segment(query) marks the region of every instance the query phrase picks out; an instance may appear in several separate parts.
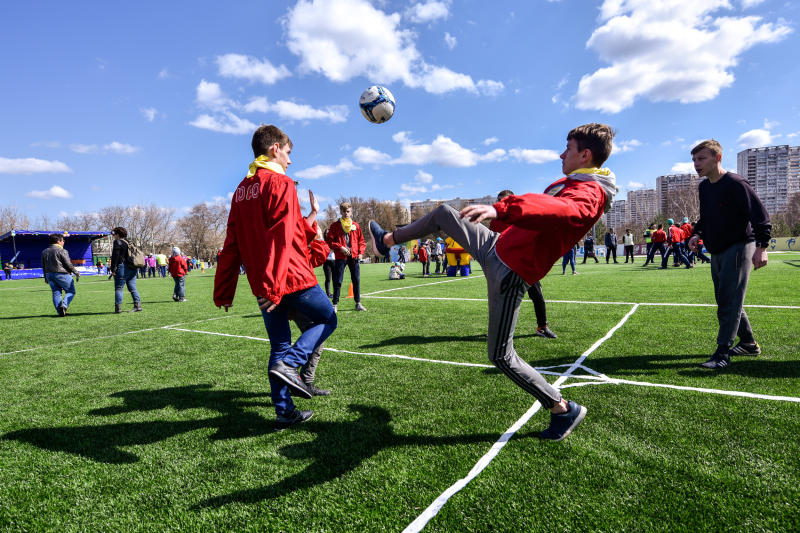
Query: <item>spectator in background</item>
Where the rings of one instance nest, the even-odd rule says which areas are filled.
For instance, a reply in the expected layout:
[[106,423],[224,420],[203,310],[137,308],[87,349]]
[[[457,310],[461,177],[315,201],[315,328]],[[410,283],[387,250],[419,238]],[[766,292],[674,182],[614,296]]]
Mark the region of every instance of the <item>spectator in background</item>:
[[334,290],[332,302],[335,310],[338,311],[338,305],[345,268],[350,269],[350,274],[356,311],[367,311],[360,301],[360,269],[359,262],[362,258],[366,248],[363,233],[357,222],[352,219],[352,205],[348,202],[342,202],[339,207],[342,216],[329,227],[325,240],[335,255]]
[[102,260],[98,257],[96,263],[97,273],[98,275],[102,274],[102,270],[103,266]]
[[126,285],[134,301],[134,312],[142,311],[140,297],[136,287],[136,277],[139,270],[131,264],[128,242],[127,241],[127,230],[123,227],[117,227],[112,230],[113,243],[110,270],[110,275],[114,275],[115,285],[115,313],[121,313],[121,306],[123,299],[123,289]]
[[430,269],[430,264],[428,252],[428,246],[426,243],[419,245],[417,254],[418,259],[422,265],[422,273],[423,277],[430,277],[429,267]]
[[615,264],[618,263],[616,254],[617,250],[618,240],[613,228],[609,228],[605,236],[604,242],[606,247],[606,263],[609,264],[609,260],[613,255],[613,261]]
[[159,273],[160,277],[165,278],[166,276],[168,264],[168,260],[166,255],[162,253],[158,253],[155,257],[156,259],[156,263]]
[[[46,283],[51,287],[53,304],[59,316],[63,317],[67,315],[67,310],[76,293],[74,281],[71,274],[75,275],[77,280],[81,279],[79,271],[73,266],[67,250],[63,248],[64,238],[62,234],[52,234],[49,238],[50,246],[43,251],[41,255],[42,267]],[[62,290],[64,294],[62,299]]]
[[567,263],[571,266],[573,276],[577,274],[577,271],[575,269],[575,247],[572,247],[562,258],[562,275],[565,275]]
[[667,240],[666,232],[663,231],[663,224],[658,224],[657,230],[651,233],[651,239],[652,242],[645,262],[643,266],[644,268],[651,262],[653,262],[655,253],[660,253],[663,259],[667,251],[666,252],[665,244]]
[[148,272],[148,277],[156,277],[156,257],[152,254],[148,254],[145,260]]
[[335,267],[335,253],[331,250],[322,266],[325,279],[325,291],[328,298],[330,299],[334,296],[331,292],[331,283],[333,279]]
[[5,275],[5,279],[7,280],[11,280],[12,278],[12,268],[13,268],[10,262],[6,262],[3,266],[3,270]]
[[652,234],[654,231],[655,225],[651,223],[645,231],[644,230],[643,236],[645,240],[646,246],[646,251],[645,256],[648,256],[652,247]]
[[582,263],[586,263],[587,258],[592,257],[596,263],[599,263],[594,250],[595,244],[593,236],[589,233],[584,240],[584,255]]
[[174,280],[173,300],[177,302],[185,302],[185,277],[188,272],[188,267],[186,259],[182,257],[179,247],[172,247],[172,253],[169,259],[169,271]]
[[442,242],[441,238],[437,238],[435,242],[434,240],[431,245],[431,252],[430,257],[431,261],[436,264],[435,274],[440,274],[441,272],[442,261],[443,251],[443,245],[439,244]]
[[625,263],[628,263],[628,259],[630,256],[630,262],[633,263],[634,261],[634,237],[630,229],[626,229],[626,232],[623,236],[623,241],[625,257]]

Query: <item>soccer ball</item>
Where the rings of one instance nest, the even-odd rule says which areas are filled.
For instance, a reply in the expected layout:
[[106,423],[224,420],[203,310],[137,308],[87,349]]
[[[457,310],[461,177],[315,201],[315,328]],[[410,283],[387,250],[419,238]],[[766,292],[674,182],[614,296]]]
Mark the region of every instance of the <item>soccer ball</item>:
[[393,115],[395,108],[395,101],[393,96],[387,88],[378,85],[367,88],[360,97],[359,103],[362,114],[369,121],[373,123],[382,123],[388,121]]

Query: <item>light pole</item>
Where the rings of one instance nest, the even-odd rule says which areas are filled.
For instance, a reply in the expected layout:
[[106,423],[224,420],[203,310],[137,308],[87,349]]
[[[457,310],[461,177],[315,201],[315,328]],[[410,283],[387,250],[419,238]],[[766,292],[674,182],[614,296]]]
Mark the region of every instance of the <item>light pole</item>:
[[16,255],[17,255],[15,243],[15,237],[16,233],[15,230],[12,229],[10,233],[12,237],[12,242],[14,253],[14,259],[11,260],[16,261]]

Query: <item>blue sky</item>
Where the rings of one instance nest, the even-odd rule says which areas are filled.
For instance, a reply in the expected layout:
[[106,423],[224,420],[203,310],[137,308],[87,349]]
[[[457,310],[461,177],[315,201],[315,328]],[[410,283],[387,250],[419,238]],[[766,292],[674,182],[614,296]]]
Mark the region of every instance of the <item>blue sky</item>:
[[[109,205],[154,204],[183,210],[199,202],[227,201],[252,159],[249,138],[259,123],[277,124],[295,143],[289,174],[327,203],[344,194],[400,201],[481,196],[509,188],[517,192],[539,192],[560,175],[560,154],[569,128],[588,122],[607,122],[616,129],[615,151],[608,162],[622,190],[653,186],[658,175],[689,169],[689,150],[695,141],[714,137],[725,147],[724,166],[735,171],[737,152],[745,147],[800,143],[799,3],[785,0],[620,0],[500,1],[447,0],[398,2],[357,0],[244,1],[230,2],[3,2],[0,6],[0,205],[17,205],[31,217],[90,212]],[[386,85],[397,99],[396,116],[382,125],[367,123],[358,110],[360,92],[372,84]]]

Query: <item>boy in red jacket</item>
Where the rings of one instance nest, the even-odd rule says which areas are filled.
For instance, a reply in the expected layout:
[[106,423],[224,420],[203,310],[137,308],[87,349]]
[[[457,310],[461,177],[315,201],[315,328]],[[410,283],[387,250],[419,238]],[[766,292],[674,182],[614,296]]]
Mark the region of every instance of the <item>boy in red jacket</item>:
[[[313,395],[296,370],[306,364],[310,353],[325,341],[338,325],[336,315],[324,291],[320,288],[308,258],[308,222],[301,214],[294,181],[284,174],[291,163],[290,156],[292,144],[287,135],[275,126],[266,125],[258,128],[253,136],[252,145],[255,158],[246,177],[241,182],[233,195],[225,240],[215,275],[214,303],[227,310],[232,304],[239,275],[239,265],[244,265],[252,293],[257,299],[270,341],[269,378],[272,400],[276,410],[278,423],[284,427],[310,419],[314,412],[295,409],[290,391],[310,400]],[[288,314],[299,312],[312,322],[292,345]],[[316,221],[312,219],[313,229],[316,233]]]
[[[559,441],[566,437],[585,416],[586,408],[572,401],[568,401],[535,370],[516,353],[513,342],[513,334],[522,300],[529,287],[546,275],[556,260],[573,247],[589,230],[610,206],[613,195],[617,192],[614,175],[610,170],[599,168],[611,153],[613,132],[609,126],[595,123],[577,127],[568,133],[566,150],[561,154],[563,177],[547,187],[544,194],[511,195],[492,205],[471,205],[458,212],[448,205],[441,205],[424,217],[391,233],[385,231],[374,221],[369,222],[375,254],[386,255],[393,244],[412,240],[442,230],[460,243],[482,265],[488,288],[489,325],[488,330],[488,358],[515,383],[536,398],[551,414],[550,426],[540,434],[542,438]],[[501,233],[495,232],[478,223],[485,219],[496,219],[510,226]]]
[[179,247],[173,247],[171,255],[168,260],[168,269],[174,280],[173,300],[177,302],[185,302],[185,277],[188,272],[187,260],[182,256]]
[[360,271],[359,262],[362,258],[366,247],[362,231],[358,223],[352,220],[352,205],[348,202],[342,202],[340,208],[341,218],[331,224],[326,235],[326,241],[335,256],[333,285],[334,289],[332,303],[336,311],[338,306],[345,267],[349,268],[353,290],[356,311],[366,311],[365,307],[360,303]]

